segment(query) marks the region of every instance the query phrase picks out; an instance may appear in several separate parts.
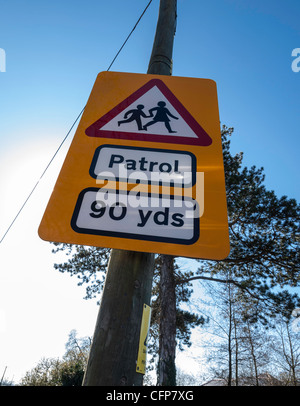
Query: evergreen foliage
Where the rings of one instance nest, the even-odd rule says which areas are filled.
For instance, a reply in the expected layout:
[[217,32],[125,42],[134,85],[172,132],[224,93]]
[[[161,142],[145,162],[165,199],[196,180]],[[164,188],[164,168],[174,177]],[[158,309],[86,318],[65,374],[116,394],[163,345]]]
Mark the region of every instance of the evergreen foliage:
[[[176,333],[177,345],[180,350],[190,345],[191,329],[205,324],[209,320],[182,308],[182,304],[188,304],[192,293],[194,280],[209,280],[221,283],[229,283],[238,288],[240,297],[244,307],[244,320],[253,323],[261,322],[266,325],[270,322],[270,318],[280,314],[289,319],[294,308],[300,307],[300,299],[293,289],[299,286],[300,279],[299,252],[299,230],[300,208],[295,199],[289,199],[286,195],[278,198],[274,191],[267,190],[264,184],[265,178],[263,168],[243,167],[243,152],[233,155],[230,150],[230,139],[234,130],[223,125],[222,137],[231,251],[224,261],[200,261],[197,272],[179,269],[178,261],[174,260],[174,275],[176,299]],[[54,252],[64,251],[70,258],[65,263],[55,264],[55,269],[79,278],[79,285],[86,285],[86,299],[98,297],[103,287],[110,249],[57,244]],[[162,256],[158,255],[156,259],[153,288],[152,312],[150,334],[149,349],[155,357],[158,352],[160,332],[160,277]]]

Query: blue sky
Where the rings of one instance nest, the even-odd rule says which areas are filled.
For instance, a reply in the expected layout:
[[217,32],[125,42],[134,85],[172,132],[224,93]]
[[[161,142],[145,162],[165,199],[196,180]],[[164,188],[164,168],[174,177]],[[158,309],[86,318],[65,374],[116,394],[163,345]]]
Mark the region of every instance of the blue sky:
[[[217,81],[221,122],[235,127],[234,148],[245,152],[245,164],[250,165],[254,164],[265,167],[267,185],[279,194],[286,194],[291,197],[298,198],[299,182],[296,175],[298,162],[299,130],[297,123],[300,108],[298,101],[300,75],[291,70],[292,50],[299,46],[299,28],[297,22],[300,6],[296,0],[278,1],[217,0],[209,2],[201,2],[194,0],[178,0],[178,23],[174,46],[174,66],[173,75],[210,78]],[[45,129],[59,140],[67,130],[87,100],[97,73],[107,69],[117,51],[146,5],[147,1],[114,1],[109,4],[99,1],[88,1],[83,5],[79,1],[25,2],[13,0],[2,6],[1,37],[1,48],[5,49],[7,58],[5,74],[0,75],[1,97],[0,101],[1,113],[1,153],[6,146],[25,141],[24,129],[29,129],[43,139],[41,132]],[[153,1],[146,14],[113,66],[112,70],[128,72],[146,73],[157,20],[158,0]]]
[[[0,72],[0,180],[2,200],[0,204],[0,235],[2,236],[86,102],[97,74],[106,70],[147,4],[149,0],[76,1],[59,1],[11,0],[1,3],[0,46],[6,52],[6,72]],[[282,195],[299,199],[299,160],[300,74],[292,71],[292,49],[300,47],[300,3],[296,0],[214,0],[207,2],[196,0],[178,0],[178,18],[173,57],[173,75],[213,79],[217,82],[221,123],[236,128],[231,143],[234,152],[244,151],[244,165],[264,167],[267,187]],[[1,324],[0,375],[6,364],[8,377],[17,376],[34,365],[43,356],[57,356],[62,355],[69,331],[75,327],[83,335],[92,334],[97,310],[94,302],[81,301],[85,291],[76,286],[76,281],[53,270],[53,262],[58,260],[51,254],[51,246],[38,238],[37,229],[72,136],[73,131],[20,216],[0,246],[0,320]],[[146,73],[155,32],[159,1],[154,0],[111,69],[122,72]],[[18,349],[17,332],[22,327],[23,345]],[[92,316],[87,320],[87,312]]]

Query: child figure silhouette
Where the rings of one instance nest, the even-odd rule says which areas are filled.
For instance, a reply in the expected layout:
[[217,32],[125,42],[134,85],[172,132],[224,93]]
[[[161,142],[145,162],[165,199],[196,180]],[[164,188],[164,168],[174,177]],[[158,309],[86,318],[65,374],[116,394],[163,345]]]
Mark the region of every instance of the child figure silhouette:
[[[125,120],[118,121],[118,126],[122,125],[120,124],[128,123],[134,121],[136,121],[137,126],[139,131],[143,130],[143,128],[141,118],[142,117],[147,118],[152,116],[147,116],[142,110],[144,109],[144,105],[140,104],[138,104],[136,109],[132,109],[126,112],[124,116]],[[130,117],[127,116],[131,115],[130,116]]]

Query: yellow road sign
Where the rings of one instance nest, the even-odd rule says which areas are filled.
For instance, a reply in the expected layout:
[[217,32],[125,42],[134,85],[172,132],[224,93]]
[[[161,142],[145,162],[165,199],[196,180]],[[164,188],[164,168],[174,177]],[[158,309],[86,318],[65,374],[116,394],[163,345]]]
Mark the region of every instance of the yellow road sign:
[[224,259],[229,253],[229,242],[224,172],[216,84],[212,80],[166,76],[110,72],[102,72],[97,78],[44,214],[39,229],[40,237],[49,241],[106,247],[208,259]]

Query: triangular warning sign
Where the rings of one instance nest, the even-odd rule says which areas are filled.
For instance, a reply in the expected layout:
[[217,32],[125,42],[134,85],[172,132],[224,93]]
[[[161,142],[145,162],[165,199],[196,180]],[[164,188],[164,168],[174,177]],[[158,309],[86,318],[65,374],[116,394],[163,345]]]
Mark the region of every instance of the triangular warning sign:
[[86,135],[93,137],[111,138],[157,142],[193,145],[207,146],[212,143],[212,139],[175,96],[168,88],[163,81],[156,79],[152,79],[107,113],[86,129]]

